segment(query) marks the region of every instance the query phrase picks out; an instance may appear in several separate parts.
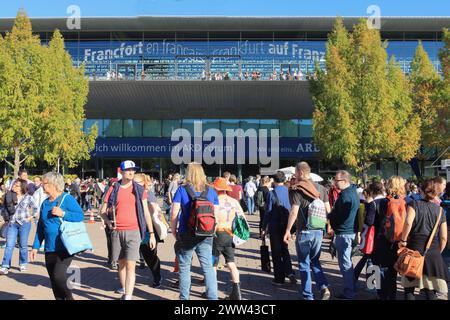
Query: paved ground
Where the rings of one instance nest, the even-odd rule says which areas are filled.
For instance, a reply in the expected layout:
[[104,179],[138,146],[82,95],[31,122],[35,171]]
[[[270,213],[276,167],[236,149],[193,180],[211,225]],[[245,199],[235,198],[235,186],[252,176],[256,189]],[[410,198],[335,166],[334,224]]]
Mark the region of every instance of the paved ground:
[[[248,217],[249,222],[252,229],[251,239],[236,250],[236,260],[241,276],[242,297],[247,300],[284,300],[299,299],[299,282],[295,285],[286,284],[280,287],[271,285],[272,275],[261,271],[260,267],[259,248],[261,241],[257,239],[258,215]],[[85,253],[75,259],[72,266],[80,267],[81,287],[74,289],[74,299],[100,299],[104,300],[117,299],[121,297],[113,292],[119,285],[117,272],[110,270],[106,267],[107,255],[105,235],[98,222],[94,224],[87,224],[88,231],[95,248],[93,253]],[[8,276],[0,276],[0,300],[7,300],[25,299],[52,300],[53,296],[44,263],[44,254],[40,253],[37,261],[29,265],[28,273],[20,273],[18,269],[18,248],[14,253],[11,270]],[[159,254],[164,281],[162,288],[154,289],[150,286],[152,279],[150,269],[137,269],[136,287],[134,293],[134,299],[169,300],[178,300],[178,292],[174,285],[177,275],[172,272],[174,256],[173,243],[173,238],[170,233],[165,243],[159,245]],[[333,260],[328,252],[328,240],[323,245],[321,261],[331,287],[332,295],[341,292],[342,279],[340,275],[336,259]],[[197,258],[193,258],[191,300],[202,299],[201,294],[204,290],[201,273]],[[219,288],[219,298],[224,298],[230,289],[229,280],[229,274],[225,268],[218,272]],[[356,299],[374,299],[374,294],[362,289]],[[294,270],[298,270],[294,244],[292,241],[289,247],[293,258]],[[30,245],[34,239],[35,229],[33,228],[30,235]],[[361,276],[359,284],[364,285]],[[354,262],[358,261],[360,257],[355,257]],[[4,249],[0,249],[2,258]]]

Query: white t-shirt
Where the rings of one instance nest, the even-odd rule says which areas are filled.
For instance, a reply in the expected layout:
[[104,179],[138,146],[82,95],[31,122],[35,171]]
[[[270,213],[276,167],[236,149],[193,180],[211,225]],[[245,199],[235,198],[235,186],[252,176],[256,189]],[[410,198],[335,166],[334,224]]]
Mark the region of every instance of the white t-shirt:
[[253,197],[255,195],[257,188],[254,182],[252,181],[248,182],[247,183],[245,186],[245,190],[246,194],[250,197]]

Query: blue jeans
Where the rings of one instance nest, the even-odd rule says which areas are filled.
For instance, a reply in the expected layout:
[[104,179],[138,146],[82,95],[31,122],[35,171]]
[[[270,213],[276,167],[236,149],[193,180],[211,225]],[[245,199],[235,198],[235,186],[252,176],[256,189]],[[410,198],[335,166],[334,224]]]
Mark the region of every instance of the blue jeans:
[[85,196],[85,209],[92,211],[92,197],[94,196],[86,194],[88,195]]
[[355,290],[355,286],[354,271],[351,258],[352,244],[355,238],[355,234],[345,234],[343,235],[335,235],[335,241],[337,254],[339,267],[344,281],[344,296],[352,300],[356,295]]
[[248,208],[248,212],[250,215],[254,214],[255,207],[254,198],[255,197],[252,197],[246,196],[247,204]]
[[7,268],[11,268],[11,261],[18,235],[19,235],[20,239],[20,244],[19,265],[26,265],[28,262],[28,239],[31,228],[31,222],[28,222],[21,225],[17,223],[10,224],[7,234],[6,245],[4,256],[2,264],[2,267]]
[[[444,261],[446,262],[449,275],[450,277],[450,257],[444,257]],[[448,284],[449,289],[448,292],[449,290],[448,296],[448,300],[450,300],[450,281]]]
[[193,252],[195,251],[201,266],[205,278],[206,290],[206,295],[209,300],[218,300],[217,287],[217,281],[212,262],[213,258],[212,251],[213,237],[200,238],[192,236],[189,233],[177,234],[177,240],[175,244],[175,250],[179,263],[179,278],[180,300],[189,300],[191,285],[191,268]]
[[312,290],[312,285],[311,268],[315,278],[316,284],[321,290],[329,287],[328,283],[323,271],[319,260],[321,252],[321,248],[323,236],[323,230],[310,230],[308,231],[303,231],[297,232],[296,249],[297,251],[302,290],[301,294],[305,300],[313,300],[314,298]]

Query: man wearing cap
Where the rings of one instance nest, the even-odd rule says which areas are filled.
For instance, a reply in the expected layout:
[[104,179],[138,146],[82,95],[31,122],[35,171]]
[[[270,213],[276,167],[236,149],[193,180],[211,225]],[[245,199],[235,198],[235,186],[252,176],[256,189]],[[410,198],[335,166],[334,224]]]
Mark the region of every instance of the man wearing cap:
[[147,204],[147,193],[142,186],[133,181],[135,172],[139,169],[133,161],[128,160],[121,163],[120,168],[122,176],[122,180],[110,187],[105,197],[101,210],[101,214],[105,224],[113,230],[111,234],[112,250],[112,261],[118,260],[119,264],[119,277],[122,288],[118,293],[123,293],[122,300],[131,300],[135,282],[135,269],[136,261],[139,260],[139,248],[147,230],[150,234],[149,246],[152,250],[156,247],[156,242],[151,218]]
[[244,217],[243,211],[238,201],[227,195],[227,192],[232,191],[231,186],[227,184],[227,178],[217,178],[214,182],[214,188],[218,194],[219,204],[217,219],[216,235],[213,242],[213,254],[215,258],[214,269],[216,273],[220,254],[224,256],[227,265],[230,271],[232,283],[232,291],[228,298],[231,300],[241,300],[240,284],[239,277],[239,272],[234,261],[234,255],[235,247],[233,241],[233,236],[232,227],[233,221],[237,214]]

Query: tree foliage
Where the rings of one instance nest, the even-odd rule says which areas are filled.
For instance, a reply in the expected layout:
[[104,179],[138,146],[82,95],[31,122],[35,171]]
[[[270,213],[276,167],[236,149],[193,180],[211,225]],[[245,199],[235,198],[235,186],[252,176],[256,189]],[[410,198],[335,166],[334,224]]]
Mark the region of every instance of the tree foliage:
[[379,31],[367,27],[366,20],[361,19],[350,34],[345,28],[342,19],[338,18],[327,42],[326,57],[326,71],[322,70],[316,65],[316,79],[311,80],[311,90],[315,107],[313,117],[314,139],[326,159],[340,159],[347,165],[361,172],[365,172],[374,160],[385,158],[394,158],[400,161],[407,161],[414,156],[418,148],[420,119],[413,113],[408,81],[393,58],[387,63],[386,43],[382,44]]
[[64,40],[59,31],[56,29],[49,44],[47,55],[48,57],[47,61],[51,80],[47,97],[48,99],[43,110],[43,158],[47,163],[57,166],[59,171],[59,166],[61,158],[70,167],[76,166],[79,161],[90,157],[89,152],[94,146],[97,135],[97,126],[91,128],[90,133],[86,135],[83,131],[83,123],[85,119],[84,112],[84,105],[86,104],[88,91],[88,81],[84,76],[84,67],[74,69],[70,55],[64,49]]
[[421,42],[419,41],[414,57],[411,63],[411,71],[409,76],[412,87],[413,108],[415,113],[418,114],[421,120],[421,145],[427,147],[435,147],[436,137],[438,133],[437,122],[438,114],[433,97],[439,80],[439,76]]
[[[84,76],[83,68],[77,69],[73,67],[70,56],[64,50],[64,43],[60,33],[56,31],[52,41],[48,47],[41,45],[40,38],[32,34],[31,22],[24,11],[19,11],[12,29],[5,37],[0,39],[0,126],[2,130],[0,137],[0,158],[5,159],[8,165],[13,166],[15,176],[23,162],[31,164],[38,158],[46,160],[49,164],[54,165],[62,158],[69,166],[74,166],[79,160],[89,158],[89,150],[93,147],[97,132],[97,128],[91,128],[91,133],[87,135],[83,133],[84,108],[88,92],[88,83]],[[14,158],[12,162],[8,160]]]

